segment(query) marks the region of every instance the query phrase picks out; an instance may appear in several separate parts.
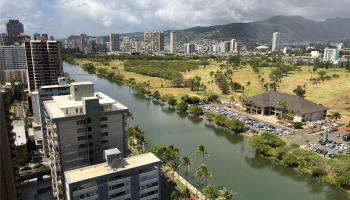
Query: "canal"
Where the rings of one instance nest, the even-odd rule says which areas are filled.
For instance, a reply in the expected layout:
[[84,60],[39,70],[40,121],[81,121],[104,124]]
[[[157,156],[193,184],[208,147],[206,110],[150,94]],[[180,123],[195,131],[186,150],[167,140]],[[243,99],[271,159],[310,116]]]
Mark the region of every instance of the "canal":
[[[349,195],[338,189],[308,175],[301,174],[292,169],[273,164],[269,161],[255,156],[246,139],[241,136],[232,136],[224,130],[212,126],[206,122],[198,119],[187,116],[165,106],[161,105],[133,92],[130,88],[124,85],[115,83],[108,80],[86,72],[78,66],[69,64],[64,62],[64,71],[69,73],[71,77],[77,81],[92,81],[95,85],[95,90],[100,91],[119,101],[128,107],[133,114],[135,123],[144,131],[147,141],[151,144],[171,144],[178,147],[181,155],[188,155],[193,163],[189,172],[193,175],[196,168],[200,165],[201,159],[195,155],[197,145],[204,145],[210,155],[206,160],[208,167],[213,173],[213,177],[209,179],[207,183],[218,186],[226,186],[238,193],[235,199],[240,200],[345,200],[350,199]],[[195,178],[191,177],[191,182],[195,184]]]

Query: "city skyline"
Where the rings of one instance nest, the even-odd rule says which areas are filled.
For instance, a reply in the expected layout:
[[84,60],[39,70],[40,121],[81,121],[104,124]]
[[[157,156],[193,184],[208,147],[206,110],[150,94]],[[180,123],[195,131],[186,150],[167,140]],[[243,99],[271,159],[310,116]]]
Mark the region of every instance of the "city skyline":
[[[314,6],[315,1],[311,1],[301,4],[299,0],[274,2],[274,6],[270,6],[269,2],[252,0],[248,2],[239,0],[231,1],[223,0],[212,2],[188,1],[162,1],[156,2],[147,0],[143,1],[95,1],[91,0],[85,1],[75,0],[71,1],[59,0],[52,1],[49,3],[43,1],[37,2],[30,0],[25,2],[4,0],[0,2],[1,12],[0,23],[4,24],[9,18],[18,19],[23,23],[27,34],[31,35],[36,32],[46,32],[57,37],[65,37],[71,34],[79,34],[83,32],[92,35],[103,35],[110,32],[128,33],[133,32],[142,32],[152,30],[173,30],[193,27],[196,26],[207,26],[231,23],[236,22],[248,22],[261,20],[278,15],[299,15],[309,19],[320,21],[330,18],[338,17],[349,18],[350,14],[347,12],[350,2],[343,0],[336,5],[332,5],[332,9],[328,9],[332,2],[325,1],[317,1],[318,6]],[[0,27],[0,31],[4,33],[4,27]],[[221,15],[215,15],[218,10]],[[17,7],[20,3],[22,8]]]

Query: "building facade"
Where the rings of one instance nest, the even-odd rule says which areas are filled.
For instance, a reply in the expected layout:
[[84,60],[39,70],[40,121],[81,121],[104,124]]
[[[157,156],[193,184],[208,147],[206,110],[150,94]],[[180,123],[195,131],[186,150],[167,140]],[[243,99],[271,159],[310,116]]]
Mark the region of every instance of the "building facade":
[[4,83],[5,82],[11,82],[13,81],[18,82],[22,82],[26,83],[26,64],[25,49],[23,45],[12,45],[8,46],[0,46],[0,76],[0,82]]
[[61,52],[61,45],[58,41],[50,40],[46,41],[38,40],[30,40],[25,42],[26,62],[28,77],[28,85],[29,91],[33,91],[37,90],[42,86],[49,85],[53,85],[57,84],[58,78],[63,76],[63,68]]
[[270,50],[274,51],[278,51],[280,47],[279,48],[280,38],[280,34],[279,32],[275,32],[273,33],[272,42],[272,49]]
[[70,87],[67,83],[66,85],[65,78],[61,76],[58,80],[58,85],[41,86],[38,90],[33,92],[30,94],[32,101],[33,114],[35,127],[39,126],[42,135],[42,139],[43,151],[46,157],[49,157],[48,144],[47,135],[46,124],[45,117],[46,119],[43,101],[52,100],[53,96],[69,95],[70,93]]
[[24,27],[22,23],[17,20],[11,20],[11,19],[5,24],[6,34],[9,36],[17,36],[21,34],[22,33],[24,33]]
[[96,164],[103,162],[103,150],[111,148],[118,148],[124,156],[127,152],[127,138],[126,121],[128,110],[125,106],[100,92],[95,92],[93,83],[89,82],[78,82],[70,84],[70,95],[54,96],[52,100],[44,101],[44,105],[46,114],[46,123],[48,142],[48,147],[51,163],[51,170],[52,186],[55,199],[62,199],[65,193],[64,182],[64,172],[68,170]]
[[106,162],[101,164],[86,167],[65,172],[66,198],[68,200],[93,199],[102,199],[107,200],[111,199],[126,200],[156,200],[160,199],[160,166],[161,162],[154,154],[149,153],[123,158],[120,154],[119,149],[113,149],[105,150],[104,155]]
[[230,52],[238,52],[238,47],[237,40],[235,39],[231,39],[230,42]]
[[1,123],[0,130],[0,155],[1,153],[0,160],[0,191],[1,189],[0,196],[0,200],[12,200],[18,198],[17,192],[16,185],[20,183],[19,179],[19,175],[18,168],[15,168],[16,164],[16,157],[14,140],[12,132],[8,132],[8,125],[6,121],[5,112],[5,107],[3,97],[2,85],[0,83],[0,125]]
[[119,51],[119,34],[117,33],[112,33],[110,34],[110,38],[109,47],[110,51]]
[[149,53],[160,52],[164,51],[164,33],[159,31],[154,31],[156,32],[145,32],[144,35],[144,51]]
[[325,48],[323,57],[323,61],[332,63],[333,64],[338,64],[339,60],[339,49],[335,48],[337,49]]
[[184,53],[188,55],[195,53],[196,47],[196,45],[192,43],[188,43],[184,44]]
[[171,31],[170,33],[169,40],[169,49],[170,53],[176,53],[176,33],[175,31]]

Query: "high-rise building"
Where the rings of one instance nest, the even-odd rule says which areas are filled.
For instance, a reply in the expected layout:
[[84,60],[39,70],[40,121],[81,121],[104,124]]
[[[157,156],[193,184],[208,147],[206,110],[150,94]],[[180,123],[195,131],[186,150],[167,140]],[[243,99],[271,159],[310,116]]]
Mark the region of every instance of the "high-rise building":
[[62,77],[58,78],[58,84],[54,85],[42,86],[36,91],[33,92],[29,95],[31,96],[33,113],[34,120],[33,122],[35,127],[39,126],[41,131],[43,143],[43,151],[46,157],[50,156],[49,155],[48,146],[47,134],[46,123],[45,119],[46,117],[44,110],[44,107],[43,102],[48,100],[52,100],[53,96],[69,95],[70,93],[70,87],[67,83],[66,85],[65,77]]
[[192,43],[188,43],[184,44],[184,53],[190,55],[188,54],[193,54],[194,53],[196,49],[196,45]]
[[85,198],[94,199],[101,199],[105,200],[116,199],[124,200],[129,199],[137,200],[160,199],[160,166],[161,162],[154,154],[149,153],[123,158],[120,152],[117,148],[104,150],[104,157],[107,162],[99,164],[72,170],[65,172],[66,198],[68,200],[72,200]]
[[0,43],[0,45],[12,45],[17,44],[15,43],[22,44],[23,43],[25,39],[30,39],[30,37],[24,34],[24,31],[23,24],[18,21],[20,20],[9,20],[5,25],[5,27],[6,33],[1,34]]
[[279,32],[275,32],[273,33],[272,42],[272,51],[278,51],[279,49],[280,38],[280,34]]
[[170,33],[169,42],[169,49],[170,53],[176,53],[176,33],[175,31],[171,31]]
[[5,110],[3,98],[3,93],[1,83],[0,86],[0,142],[0,200],[10,200],[17,199],[16,183],[16,179],[19,175],[17,170],[15,168],[16,162],[14,159],[16,155],[15,152],[15,146],[14,141],[13,134],[8,132],[8,125],[6,121]]
[[238,51],[238,47],[237,40],[235,39],[231,39],[230,42],[230,52],[237,52]]
[[54,41],[48,40],[49,41],[33,40],[25,41],[26,62],[28,73],[28,87],[30,91],[38,90],[41,86],[50,85],[55,85],[59,77],[63,76],[63,67],[61,53],[61,45],[58,41]]
[[221,52],[225,53],[230,52],[231,47],[230,46],[231,42],[229,41],[226,41],[222,42],[222,45]]
[[109,47],[110,51],[119,51],[119,34],[117,33],[111,33],[110,36],[110,44],[109,42],[110,49]]
[[122,50],[126,52],[132,51],[131,50],[132,46],[131,48],[131,42],[129,37],[123,37],[122,40]]
[[335,48],[336,49],[326,48],[325,48],[324,52],[323,61],[328,62],[330,62],[334,64],[338,64],[339,60],[339,49]]
[[17,36],[24,33],[24,28],[23,24],[18,21],[20,20],[11,20],[11,19],[5,24],[6,34],[9,36]]
[[79,37],[77,44],[78,42],[78,47],[79,51],[83,52],[84,53],[85,53],[87,45],[87,41],[88,37],[87,39],[87,34],[82,34],[84,33],[80,34],[80,39]]
[[26,64],[25,49],[23,45],[12,45],[10,46],[0,46],[0,83],[16,81],[14,82],[22,82],[26,83]]
[[164,51],[164,33],[159,31],[154,31],[156,32],[145,32],[144,35],[144,51],[147,52],[151,53],[155,52],[159,52]]
[[70,85],[70,95],[56,96],[52,97],[52,100],[44,101],[44,106],[46,113],[46,123],[49,151],[51,163],[51,170],[52,186],[55,199],[62,199],[65,193],[64,176],[65,171],[104,162],[103,154],[103,150],[113,148],[119,148],[124,157],[127,152],[127,138],[126,121],[128,108],[111,98],[100,92],[95,92],[93,82],[75,82]]

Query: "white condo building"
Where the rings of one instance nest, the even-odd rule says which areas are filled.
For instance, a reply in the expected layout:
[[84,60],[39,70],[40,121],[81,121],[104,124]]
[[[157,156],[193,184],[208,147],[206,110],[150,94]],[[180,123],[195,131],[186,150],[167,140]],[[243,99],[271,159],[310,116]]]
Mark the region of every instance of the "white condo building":
[[94,86],[92,82],[75,82],[70,85],[70,95],[53,96],[52,100],[44,101],[49,154],[51,162],[51,170],[52,186],[55,199],[63,199],[65,194],[64,181],[64,172],[68,170],[79,168],[104,162],[103,153],[104,149],[116,148],[120,149],[121,155],[125,156],[127,151],[127,136],[126,123],[128,108],[103,93],[94,91]]
[[161,199],[160,194],[160,166],[161,162],[153,153],[147,153],[126,158],[122,158],[118,148],[104,150],[104,157],[107,162],[99,164],[72,170],[65,172],[66,198],[68,200],[92,199],[111,200],[156,200]]
[[280,38],[280,34],[279,32],[275,32],[273,33],[272,42],[272,51],[278,51],[279,49]]

